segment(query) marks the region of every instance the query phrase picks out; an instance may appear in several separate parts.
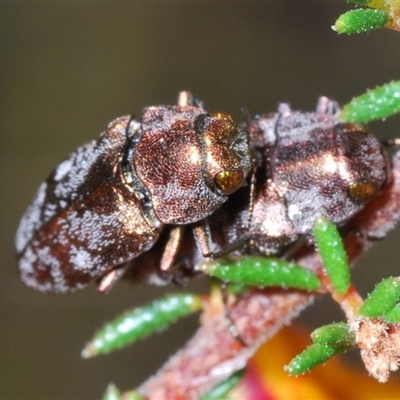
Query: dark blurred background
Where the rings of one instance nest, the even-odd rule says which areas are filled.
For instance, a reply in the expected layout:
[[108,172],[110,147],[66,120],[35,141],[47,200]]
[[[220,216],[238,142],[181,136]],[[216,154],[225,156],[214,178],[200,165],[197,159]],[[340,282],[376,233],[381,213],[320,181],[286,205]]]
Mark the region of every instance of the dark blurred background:
[[[143,106],[174,103],[179,90],[190,89],[202,99],[210,110],[225,110],[241,118],[240,108],[246,107],[252,114],[275,110],[279,101],[290,101],[294,107],[307,110],[314,109],[317,97],[324,94],[344,103],[369,88],[400,78],[400,33],[382,31],[356,36],[339,36],[329,28],[341,12],[349,8],[344,2],[311,1],[307,2],[164,2],[55,3],[1,3],[0,8],[0,177],[1,197],[0,230],[0,399],[99,399],[109,382],[114,381],[122,390],[135,387],[167,359],[195,330],[197,317],[183,321],[168,331],[121,352],[91,360],[80,359],[80,352],[84,344],[101,325],[124,310],[162,295],[161,289],[119,284],[106,296],[96,293],[94,285],[71,295],[43,295],[26,288],[19,282],[14,254],[13,240],[18,223],[40,183],[69,152],[97,135],[116,117],[132,113],[139,115]],[[355,270],[355,282],[366,294],[382,276],[398,274],[399,231],[376,246]],[[328,301],[319,301],[306,315],[306,320],[319,317],[319,323],[340,320],[342,314]],[[373,124],[373,128],[380,138],[400,136],[399,118],[391,118],[386,122]]]

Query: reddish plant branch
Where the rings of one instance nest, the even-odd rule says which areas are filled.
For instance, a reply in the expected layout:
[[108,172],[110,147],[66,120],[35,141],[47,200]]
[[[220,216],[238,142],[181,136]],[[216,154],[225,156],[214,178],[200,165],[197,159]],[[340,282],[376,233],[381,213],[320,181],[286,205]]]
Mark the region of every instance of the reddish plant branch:
[[[244,367],[260,345],[276,333],[283,325],[287,324],[304,308],[311,302],[315,294],[302,291],[275,289],[251,291],[241,298],[232,309],[230,315],[247,346],[242,346],[231,334],[227,328],[227,323],[223,312],[214,312],[210,303],[206,308],[201,319],[201,326],[193,338],[162,367],[157,374],[150,378],[139,388],[139,392],[147,399],[196,399],[218,383],[224,380],[234,372]],[[352,264],[373,245],[372,237],[380,238],[385,236],[388,231],[394,227],[400,216],[400,151],[393,157],[393,178],[380,195],[369,204],[367,208],[352,221],[351,227],[362,235],[352,232],[345,236],[345,246]],[[295,257],[297,263],[322,275],[323,270],[319,256],[313,251],[306,249]]]

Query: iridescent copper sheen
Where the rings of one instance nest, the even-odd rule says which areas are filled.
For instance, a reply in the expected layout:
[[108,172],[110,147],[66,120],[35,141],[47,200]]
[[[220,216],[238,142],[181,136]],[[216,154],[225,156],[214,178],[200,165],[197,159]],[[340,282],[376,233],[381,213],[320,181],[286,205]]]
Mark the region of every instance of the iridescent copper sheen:
[[[344,123],[340,120],[338,104],[322,96],[315,112],[304,112],[294,111],[286,104],[281,104],[278,112],[259,116],[250,122],[249,127],[251,147],[259,153],[261,162],[255,176],[253,204],[250,204],[251,184],[238,190],[230,196],[228,200],[208,218],[214,243],[223,249],[247,234],[248,239],[233,251],[233,255],[255,254],[266,255],[283,255],[303,238],[309,243],[313,243],[312,228],[316,215],[323,215],[339,226],[343,226],[362,209],[368,201],[378,194],[390,178],[391,165],[383,145],[365,126]],[[163,283],[154,276],[179,281],[195,273],[195,265],[205,260],[187,234],[186,241],[176,259],[175,276],[159,275],[159,262],[156,255],[157,247],[132,262],[132,268],[129,274],[151,282]],[[146,264],[146,272],[142,266]]]
[[[115,269],[153,247],[165,224],[190,224],[205,219],[228,199],[227,195],[242,186],[251,167],[248,139],[248,133],[237,124],[229,115],[220,113],[209,114],[195,97],[185,91],[180,97],[180,105],[146,107],[138,121],[128,116],[115,119],[98,138],[77,149],[66,158],[40,187],[32,203],[23,217],[17,232],[16,242],[21,278],[27,285],[44,292],[67,292],[84,286],[93,279],[112,276],[116,278]],[[164,270],[174,261],[174,252],[179,251],[179,234],[173,234],[173,240],[165,247]],[[108,279],[100,286],[106,291],[113,279]],[[210,248],[209,243],[202,243],[203,248]]]

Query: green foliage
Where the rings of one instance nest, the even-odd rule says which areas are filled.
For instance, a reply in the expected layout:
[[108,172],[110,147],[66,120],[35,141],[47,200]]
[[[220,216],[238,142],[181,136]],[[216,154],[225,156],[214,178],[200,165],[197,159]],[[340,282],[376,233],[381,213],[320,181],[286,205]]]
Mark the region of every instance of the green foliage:
[[223,281],[258,287],[266,287],[277,286],[285,288],[294,288],[308,290],[314,290],[318,289],[320,285],[318,277],[312,272],[302,267],[290,262],[281,259],[270,257],[250,256],[239,258],[226,258],[210,261],[205,263],[200,266],[201,270],[212,277],[216,277]]
[[[361,315],[372,318],[379,317],[388,312],[391,311],[396,304],[399,300],[400,296],[400,279],[391,277],[383,280],[378,284],[376,286],[374,290],[372,291],[364,302],[360,310]],[[394,316],[393,312],[392,314],[389,314],[389,318]]]
[[183,294],[176,294],[167,296],[146,306],[136,308],[125,313],[103,327],[86,346],[82,353],[83,357],[88,358],[101,354],[105,354],[128,345],[153,333],[165,328],[180,318],[200,310],[202,306],[202,302],[199,296],[192,294],[187,293]]
[[341,34],[343,33],[350,34],[368,32],[377,29],[383,28],[388,22],[388,16],[385,11],[381,10],[363,9],[359,9],[357,10],[352,10],[341,15],[337,20],[333,28],[337,32]]
[[110,384],[109,384],[102,398],[102,400],[119,400],[121,394],[117,387],[112,383]]
[[400,323],[400,305],[398,302],[393,308],[388,311],[382,316],[385,321],[389,323]]
[[335,225],[324,217],[318,216],[315,221],[313,232],[319,253],[323,261],[323,265],[335,291],[339,294],[343,294],[347,292],[350,284],[350,273],[346,251],[343,246],[342,240],[338,231]]
[[213,388],[206,394],[202,396],[200,400],[221,400],[225,399],[230,392],[240,383],[244,375],[245,370],[243,369],[230,376],[230,377]]
[[136,391],[131,391],[123,393],[122,395],[115,385],[111,383],[107,388],[102,398],[102,400],[144,400],[143,396],[142,396]]
[[355,344],[355,339],[354,335],[347,324],[343,322],[334,323],[323,326],[316,329],[311,333],[311,338],[314,343],[324,344],[331,345],[336,345],[340,347],[349,348]]
[[351,102],[344,106],[341,112],[341,118],[347,122],[362,123],[366,123],[374,120],[386,118],[400,112],[400,81],[394,81],[369,91],[351,100]]
[[130,390],[132,391],[124,392],[122,395],[120,399],[121,400],[145,400],[143,396],[142,396],[135,390]]
[[302,374],[309,371],[316,366],[325,362],[335,355],[351,348],[355,343],[355,339],[353,334],[347,324],[343,323],[334,323],[316,329],[311,335],[313,342],[314,343],[309,346],[301,353],[294,358],[285,368],[285,369],[289,374],[296,375]]
[[353,3],[359,5],[366,5],[371,1],[369,0],[345,0],[349,3]]
[[309,371],[318,365],[324,363],[332,357],[339,353],[343,352],[343,348],[334,345],[322,344],[318,343],[314,343],[309,346],[300,354],[295,357],[288,365],[284,367],[285,371],[292,375],[299,375]]

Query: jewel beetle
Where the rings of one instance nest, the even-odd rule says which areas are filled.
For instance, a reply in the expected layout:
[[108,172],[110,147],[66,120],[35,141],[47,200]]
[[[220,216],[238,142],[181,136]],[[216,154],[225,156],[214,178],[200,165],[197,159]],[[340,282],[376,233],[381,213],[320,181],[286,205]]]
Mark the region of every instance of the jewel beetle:
[[206,218],[227,200],[228,196],[244,184],[251,167],[251,161],[247,132],[226,113],[208,113],[201,102],[188,92],[181,92],[177,105],[145,107],[139,120],[127,116],[115,119],[99,137],[74,151],[58,166],[41,186],[21,221],[16,236],[16,244],[21,278],[25,284],[40,291],[61,293],[80,288],[95,279],[100,280],[101,290],[107,290],[118,277],[121,265],[147,251],[155,244],[165,224],[173,225],[170,239],[166,246],[162,264],[167,270],[178,250],[183,225],[194,224],[193,231],[203,254],[210,255],[210,246]]
[[[278,112],[259,116],[253,120],[249,127],[250,137],[254,145],[263,156],[263,166],[258,169],[253,210],[251,218],[250,238],[247,251],[254,254],[280,254],[285,247],[294,243],[303,236],[313,244],[312,231],[316,216],[322,215],[341,227],[364,208],[366,204],[378,194],[390,179],[391,173],[391,164],[384,145],[373,135],[365,125],[348,123],[341,120],[339,104],[324,96],[319,98],[315,112],[304,112],[293,110],[289,105],[284,103],[279,106]],[[248,219],[246,207],[242,208],[241,217],[237,216],[232,226],[226,223],[226,232],[237,236]]]
[[[338,103],[325,97],[320,97],[315,113],[292,110],[288,104],[282,103],[277,112],[260,115],[248,122],[251,148],[259,154],[260,161],[256,170],[253,190],[249,185],[238,190],[208,218],[214,245],[224,248],[246,234],[249,239],[231,253],[236,256],[248,254],[290,256],[304,243],[303,238],[309,243],[313,243],[312,228],[317,215],[323,215],[345,230],[349,221],[377,195],[391,179],[391,164],[384,145],[363,125],[342,122]],[[181,281],[196,275],[196,266],[205,260],[186,231],[185,242],[176,258],[174,267],[175,277],[166,276],[160,272],[160,249],[158,245],[151,251],[132,261],[126,277],[134,281],[142,281],[154,284],[165,284],[172,280]]]

